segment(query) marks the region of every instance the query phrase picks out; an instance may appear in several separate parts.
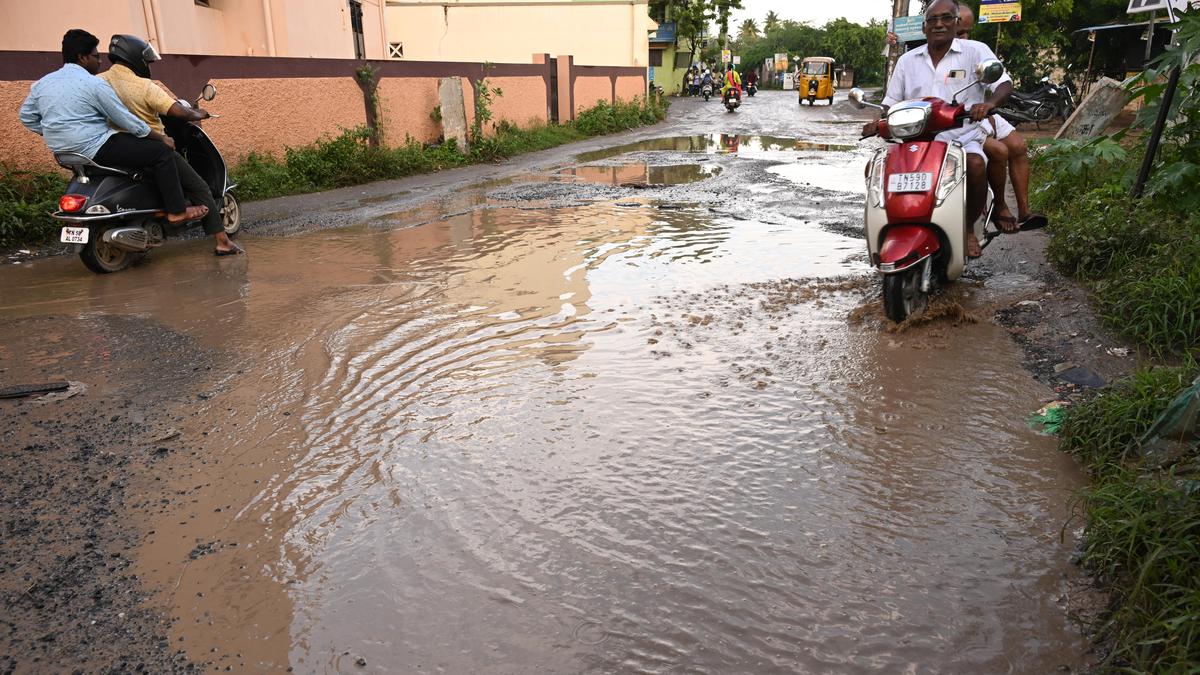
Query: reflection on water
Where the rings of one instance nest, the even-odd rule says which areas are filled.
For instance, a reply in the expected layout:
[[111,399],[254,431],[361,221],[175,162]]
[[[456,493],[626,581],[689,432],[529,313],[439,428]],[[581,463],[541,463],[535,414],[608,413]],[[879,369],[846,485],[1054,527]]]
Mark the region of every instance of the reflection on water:
[[714,219],[708,214],[600,205],[540,211],[486,207],[402,231],[342,230],[247,243],[252,255],[231,265],[197,255],[198,243],[157,250],[149,264],[109,278],[89,275],[73,260],[50,260],[0,274],[4,315],[116,313],[167,325],[231,356],[244,370],[195,407],[185,436],[203,443],[205,461],[176,486],[188,499],[149,520],[140,574],[163,588],[191,656],[253,669],[292,666],[303,673],[350,670],[358,657],[381,670],[472,672],[850,671],[1045,672],[1075,662],[1082,644],[1053,603],[1068,553],[1057,537],[1075,475],[1052,441],[1032,434],[1020,420],[1042,395],[1021,372],[1004,332],[977,325],[951,337],[945,350],[898,345],[895,337],[849,326],[844,317],[860,298],[844,292],[780,295],[781,280],[866,273],[865,265],[845,263],[861,242],[803,226]]
[[856,146],[806,141],[798,139],[756,135],[708,134],[650,139],[581,154],[576,157],[580,162],[594,162],[634,152],[667,151],[716,154],[721,153],[735,153],[753,155],[799,151],[822,152],[842,152],[854,150]]

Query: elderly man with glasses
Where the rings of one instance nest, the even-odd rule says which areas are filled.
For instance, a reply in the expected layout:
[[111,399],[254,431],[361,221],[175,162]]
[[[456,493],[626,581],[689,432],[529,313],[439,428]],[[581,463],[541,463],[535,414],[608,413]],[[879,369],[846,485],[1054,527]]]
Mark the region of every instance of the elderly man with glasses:
[[[988,117],[1013,91],[1012,80],[1006,75],[993,86],[993,92],[988,96],[982,86],[971,86],[977,65],[997,57],[984,43],[957,39],[960,4],[955,0],[936,0],[927,7],[923,29],[928,43],[903,55],[898,61],[883,102],[885,109],[902,101],[932,96],[948,101],[956,98],[969,109],[972,121],[978,123]],[[967,154],[968,194],[968,222],[973,222],[982,214],[987,196],[987,164],[983,146],[985,134],[978,124],[969,124],[962,128],[944,132],[937,137],[940,141],[961,143]],[[982,247],[973,231],[969,231],[966,243],[968,257],[976,258],[982,254]],[[878,133],[877,122],[870,122],[864,129],[865,136]]]

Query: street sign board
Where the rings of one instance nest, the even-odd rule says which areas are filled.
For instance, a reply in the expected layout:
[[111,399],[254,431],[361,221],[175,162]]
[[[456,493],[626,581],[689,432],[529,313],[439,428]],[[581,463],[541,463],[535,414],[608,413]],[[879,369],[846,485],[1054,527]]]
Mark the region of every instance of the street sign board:
[[1200,10],[1200,3],[1195,0],[1152,0],[1130,0],[1127,13],[1132,14],[1154,12],[1165,10],[1164,16],[1172,23],[1179,20],[1179,15],[1187,12],[1190,8],[1194,10]]
[[925,36],[923,30],[923,16],[919,16],[898,17],[893,20],[893,27],[892,32],[896,34],[899,42],[904,43],[925,40]]
[[732,63],[735,65],[740,65],[741,63],[741,57],[738,55],[734,55],[732,58]]
[[979,10],[978,23],[989,23],[1016,22],[1021,21],[1022,3],[1003,0],[983,0]]

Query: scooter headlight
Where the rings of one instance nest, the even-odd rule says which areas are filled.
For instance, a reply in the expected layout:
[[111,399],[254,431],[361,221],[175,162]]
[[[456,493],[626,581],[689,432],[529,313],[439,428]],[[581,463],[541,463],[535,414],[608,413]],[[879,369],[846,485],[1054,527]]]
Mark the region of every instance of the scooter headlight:
[[881,149],[876,151],[875,155],[871,161],[867,181],[868,198],[875,208],[882,208],[884,204],[884,170],[886,158],[886,150]]
[[920,135],[925,131],[932,107],[924,102],[898,105],[890,111],[887,118],[889,130],[893,137],[902,140],[906,140]]
[[953,147],[949,147],[946,152],[941,171],[935,196],[937,206],[941,206],[951,193],[963,179],[965,174],[963,156]]

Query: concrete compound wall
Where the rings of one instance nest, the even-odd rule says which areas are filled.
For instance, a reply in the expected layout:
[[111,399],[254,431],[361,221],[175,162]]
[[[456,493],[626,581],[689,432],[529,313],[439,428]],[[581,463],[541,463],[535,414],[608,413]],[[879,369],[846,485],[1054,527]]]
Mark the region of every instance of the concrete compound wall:
[[[368,122],[367,103],[354,73],[364,62],[345,59],[317,59],[168,55],[154,66],[155,77],[177,95],[193,100],[207,81],[218,88],[218,96],[204,107],[221,116],[203,124],[232,165],[251,152],[280,156],[289,147],[299,147]],[[551,70],[558,69],[558,121],[573,119],[575,112],[594,105],[597,100],[631,99],[645,94],[644,68],[575,66],[569,56],[554,60],[539,54],[528,64],[489,64],[487,81],[503,91],[492,103],[493,119],[484,132],[490,134],[501,120],[523,127],[551,122]],[[372,62],[378,77],[379,124],[386,144],[398,147],[410,138],[423,143],[436,141],[443,132],[431,114],[439,102],[438,81],[442,77],[460,78],[469,126],[474,118],[473,83],[484,73],[484,64],[452,62]],[[52,158],[39,137],[20,126],[17,113],[34,80],[61,66],[61,55],[51,52],[4,52],[0,54],[0,165],[13,169],[42,170],[55,168]]]

